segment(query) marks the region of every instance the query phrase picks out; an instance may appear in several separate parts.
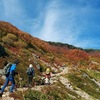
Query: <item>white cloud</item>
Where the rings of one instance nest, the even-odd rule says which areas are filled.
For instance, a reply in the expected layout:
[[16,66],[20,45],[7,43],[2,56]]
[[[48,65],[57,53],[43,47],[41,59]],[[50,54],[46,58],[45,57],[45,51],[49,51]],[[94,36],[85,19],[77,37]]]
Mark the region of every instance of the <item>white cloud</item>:
[[44,39],[42,40],[52,41],[63,42],[72,44],[75,43],[77,38],[80,31],[80,30],[77,29],[77,23],[75,21],[75,12],[74,12],[75,10],[70,9],[66,10],[68,9],[63,9],[59,8],[59,4],[56,2],[52,2],[54,3],[51,3],[47,9],[46,14],[44,15],[46,15],[44,19],[45,19],[44,22],[44,24],[40,32],[40,34],[39,38]]
[[[31,11],[28,12],[29,9],[28,8],[26,13],[26,9],[29,4],[24,5],[23,5],[22,1],[18,0],[1,0],[0,5],[2,5],[2,10],[0,10],[1,15],[1,19],[3,19],[10,22],[20,29],[25,31],[41,39],[48,41],[53,41],[67,43],[77,46],[84,47],[88,47],[90,43],[91,44],[93,45],[93,42],[96,41],[91,39],[83,40],[84,39],[80,36],[84,36],[81,34],[88,34],[88,37],[90,34],[86,31],[90,30],[91,34],[93,34],[91,30],[87,28],[92,28],[94,24],[94,21],[91,21],[95,18],[96,18],[100,19],[96,16],[98,14],[99,16],[99,10],[92,7],[94,6],[85,0],[81,0],[81,2],[78,0],[71,3],[70,0],[66,1],[67,0],[52,0],[48,1],[45,5],[43,2],[40,2],[44,4],[42,6],[39,1],[39,7],[37,3],[37,9],[39,10],[35,10],[39,12],[37,12],[33,11],[36,9],[32,5],[30,6],[33,13],[29,12]],[[99,25],[100,24],[96,25],[96,21],[95,23],[96,29]],[[35,18],[34,15],[34,14],[36,14]],[[23,3],[25,4],[27,2]],[[76,5],[77,4],[79,5]],[[1,13],[2,12],[4,13]],[[86,32],[88,33],[85,33]],[[95,46],[95,43],[94,44]]]
[[93,18],[91,17],[95,11],[94,9],[87,5],[87,4],[83,6],[82,4],[82,6],[78,5],[80,6],[76,6],[73,8],[72,6],[68,5],[64,7],[62,6],[64,5],[57,2],[52,2],[54,3],[50,3],[49,7],[47,7],[47,9],[44,20],[44,26],[43,24],[41,31],[40,29],[40,34],[39,38],[44,39],[42,40],[53,41],[67,43],[77,46],[83,47],[86,48],[84,47],[89,47],[89,44],[92,44],[93,46],[93,40],[89,39],[91,40],[85,40],[81,37],[79,37],[83,34],[88,34],[83,32],[87,32],[85,31],[88,30],[88,25],[90,25],[91,27],[89,19]]
[[40,34],[40,38],[44,39],[45,40],[56,40],[59,36],[57,38],[58,33],[57,35],[58,32],[54,29],[56,28],[55,24],[57,21],[58,20],[57,15],[58,15],[57,12],[56,12],[53,10],[49,10],[46,15],[43,28],[42,29]]

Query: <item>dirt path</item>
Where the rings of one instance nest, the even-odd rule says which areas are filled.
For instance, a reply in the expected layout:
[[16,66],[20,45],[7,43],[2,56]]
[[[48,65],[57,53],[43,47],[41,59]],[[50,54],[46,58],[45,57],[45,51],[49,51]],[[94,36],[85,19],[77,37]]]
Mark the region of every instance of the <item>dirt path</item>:
[[9,92],[5,92],[7,93],[3,93],[2,98],[0,98],[0,100],[14,100],[14,98],[13,97],[9,97]]
[[[70,85],[70,81],[68,79],[61,76],[60,75],[60,79],[58,80],[62,81],[60,82],[66,86],[66,88],[67,88],[74,92],[86,100],[94,100],[92,97],[85,92],[78,88],[76,89],[78,90],[74,90],[71,84]],[[95,100],[97,100],[96,98]]]
[[[85,92],[78,88],[77,87],[77,91],[73,89],[73,87],[70,83],[70,82],[66,77],[65,79],[62,75],[68,74],[68,67],[65,67],[60,73],[53,75],[52,74],[54,81],[56,78],[56,81],[59,79],[61,83],[65,85],[66,87],[67,88],[74,92],[86,100],[94,100],[92,97]],[[95,100],[97,100],[96,98]]]

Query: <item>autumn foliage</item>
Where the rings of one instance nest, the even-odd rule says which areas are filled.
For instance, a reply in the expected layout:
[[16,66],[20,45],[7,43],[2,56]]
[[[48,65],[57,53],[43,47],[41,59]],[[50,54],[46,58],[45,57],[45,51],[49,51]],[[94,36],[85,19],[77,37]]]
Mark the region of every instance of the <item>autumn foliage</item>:
[[70,50],[69,49],[69,53],[68,56],[67,56],[70,61],[74,63],[83,62],[87,62],[89,60],[89,56],[88,53],[82,50],[74,49]]
[[39,55],[40,59],[48,63],[48,62],[53,64],[56,63],[58,65],[62,65],[64,63],[79,63],[81,65],[87,64],[89,62],[90,56],[94,58],[95,58],[99,59],[100,57],[100,56],[99,52],[92,53],[88,53],[84,50],[80,48],[75,47],[71,45],[59,43],[52,42],[48,42],[41,40],[38,38],[34,37],[29,34],[22,31],[18,29],[14,26],[7,22],[5,22],[1,21],[0,24],[0,43],[2,43],[4,47],[5,47],[7,51],[8,49],[8,53],[12,52],[12,54],[15,54],[21,56],[23,55],[25,58],[25,59],[29,59],[26,57],[29,56],[34,52],[34,54]]

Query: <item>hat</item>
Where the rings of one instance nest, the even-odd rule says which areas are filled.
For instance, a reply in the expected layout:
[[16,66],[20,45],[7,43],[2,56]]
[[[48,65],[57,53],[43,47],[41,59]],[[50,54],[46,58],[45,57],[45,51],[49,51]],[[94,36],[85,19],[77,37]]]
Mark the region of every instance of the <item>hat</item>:
[[20,63],[18,59],[14,61],[15,64],[19,64]]
[[46,70],[46,74],[49,74],[50,73],[50,69],[48,67]]
[[31,68],[34,66],[31,64],[28,66]]

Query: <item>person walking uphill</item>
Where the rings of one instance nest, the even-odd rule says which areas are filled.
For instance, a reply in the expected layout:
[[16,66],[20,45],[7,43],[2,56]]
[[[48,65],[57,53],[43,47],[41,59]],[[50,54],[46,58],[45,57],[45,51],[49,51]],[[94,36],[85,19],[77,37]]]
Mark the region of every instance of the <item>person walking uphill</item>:
[[10,74],[6,75],[6,79],[4,84],[0,91],[0,94],[3,94],[4,90],[10,81],[12,84],[10,89],[10,93],[14,93],[13,92],[15,85],[15,83],[14,76],[19,73],[15,72],[16,68],[16,67],[20,62],[17,60],[15,60],[13,64],[12,64],[10,68],[9,73]]
[[28,83],[29,87],[32,87],[32,82],[34,75],[34,69],[32,64],[30,64],[29,67],[26,72],[28,76]]

